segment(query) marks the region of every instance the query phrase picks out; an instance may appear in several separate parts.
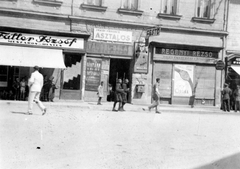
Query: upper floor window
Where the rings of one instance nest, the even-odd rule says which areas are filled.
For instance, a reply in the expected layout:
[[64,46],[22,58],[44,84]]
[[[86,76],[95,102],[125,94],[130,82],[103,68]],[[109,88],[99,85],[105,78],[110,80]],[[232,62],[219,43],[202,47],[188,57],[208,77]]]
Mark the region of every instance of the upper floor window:
[[138,10],[139,8],[139,0],[122,0],[121,7],[121,8],[131,10]]
[[161,11],[160,13],[173,15],[177,15],[178,13],[179,0],[162,0],[161,3]]
[[103,4],[103,0],[84,0],[84,4],[89,5],[102,6]]
[[212,14],[214,9],[213,10],[213,6],[212,1],[214,0],[197,0],[197,4],[196,17],[209,19],[213,16],[210,15]]

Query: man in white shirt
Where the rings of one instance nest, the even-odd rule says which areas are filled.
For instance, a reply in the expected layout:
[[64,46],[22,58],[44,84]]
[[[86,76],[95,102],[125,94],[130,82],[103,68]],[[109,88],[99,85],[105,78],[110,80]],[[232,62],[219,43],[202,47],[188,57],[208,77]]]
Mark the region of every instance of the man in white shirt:
[[46,108],[42,103],[40,100],[40,96],[43,85],[43,75],[39,73],[39,67],[37,66],[34,67],[34,72],[32,73],[28,83],[29,89],[28,106],[28,114],[31,115],[32,115],[33,102],[34,102],[38,105],[42,112],[42,114],[43,116],[46,112]]

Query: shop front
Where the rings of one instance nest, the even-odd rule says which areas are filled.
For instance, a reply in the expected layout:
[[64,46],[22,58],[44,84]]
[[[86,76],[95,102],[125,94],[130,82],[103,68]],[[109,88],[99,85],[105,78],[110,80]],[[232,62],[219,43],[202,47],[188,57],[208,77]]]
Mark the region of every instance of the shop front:
[[228,53],[226,59],[226,75],[225,82],[228,83],[230,88],[234,91],[237,87],[237,85],[240,85],[240,53],[234,52],[230,52],[232,53]]
[[[104,96],[103,101],[106,101],[111,89],[114,90],[117,79],[129,79],[131,82],[131,62],[133,54],[133,46],[128,44],[111,43],[103,42],[92,41],[88,41],[87,47],[86,51],[87,51],[86,71],[85,84],[85,90],[84,101],[96,101],[97,95],[96,95],[98,87],[101,81],[105,82],[104,83]],[[131,99],[129,95],[129,101]]]
[[168,104],[176,104],[193,105],[193,102],[195,105],[202,104],[211,105],[215,105],[215,101],[216,77],[216,62],[218,59],[218,51],[214,50],[206,49],[199,49],[199,47],[184,47],[177,45],[162,45],[154,47],[153,64],[153,80],[160,76],[161,80],[160,92],[161,94],[161,102],[164,102]]
[[161,80],[160,90],[161,96],[161,103],[167,104],[196,105],[207,105],[214,106],[219,105],[221,93],[222,75],[223,70],[217,70],[216,65],[217,61],[222,60],[222,42],[220,37],[201,33],[202,34],[194,34],[192,33],[184,34],[184,32],[177,32],[165,31],[163,30],[159,36],[150,38],[150,44],[152,60],[152,83],[155,83],[155,79],[159,77]]
[[[10,29],[2,30],[1,28],[0,35],[0,81],[1,99],[27,100],[27,97],[21,97],[16,93],[16,89],[12,86],[16,83],[23,81],[27,82],[35,65],[37,65],[41,68],[40,71],[44,77],[44,84],[43,88],[47,91],[46,87],[50,81],[58,87],[55,93],[56,98],[64,99],[67,98],[65,93],[66,90],[71,91],[80,90],[81,86],[80,84],[81,66],[81,57],[84,55],[85,51],[84,45],[86,36],[75,35],[68,33],[59,33],[28,30],[20,30]],[[47,101],[48,97],[43,93],[40,99]],[[73,98],[80,99],[80,94]]]

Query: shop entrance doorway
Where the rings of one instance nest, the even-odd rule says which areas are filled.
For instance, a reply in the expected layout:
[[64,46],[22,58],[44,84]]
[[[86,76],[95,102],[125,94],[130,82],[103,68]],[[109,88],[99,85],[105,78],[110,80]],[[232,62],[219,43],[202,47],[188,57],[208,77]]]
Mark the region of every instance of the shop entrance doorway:
[[[129,81],[128,87],[130,88],[131,81],[130,70],[131,60],[129,59],[115,59],[111,58],[110,61],[110,65],[109,80],[109,84],[111,84],[113,88],[113,91],[115,91],[116,81],[117,79],[121,79],[123,80],[128,79]],[[129,92],[128,97],[128,102],[130,102],[130,93],[132,92]]]

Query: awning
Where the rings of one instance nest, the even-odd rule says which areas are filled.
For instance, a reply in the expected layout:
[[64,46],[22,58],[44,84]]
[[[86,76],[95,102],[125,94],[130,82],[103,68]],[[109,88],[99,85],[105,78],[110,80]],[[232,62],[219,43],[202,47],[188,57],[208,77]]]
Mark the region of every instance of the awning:
[[231,67],[234,71],[240,75],[240,66],[236,66],[232,65]]
[[29,67],[33,67],[37,65],[37,66],[45,68],[66,68],[64,62],[63,57],[62,50],[50,49],[36,48],[24,47],[14,46],[0,45],[0,65],[18,66]]

